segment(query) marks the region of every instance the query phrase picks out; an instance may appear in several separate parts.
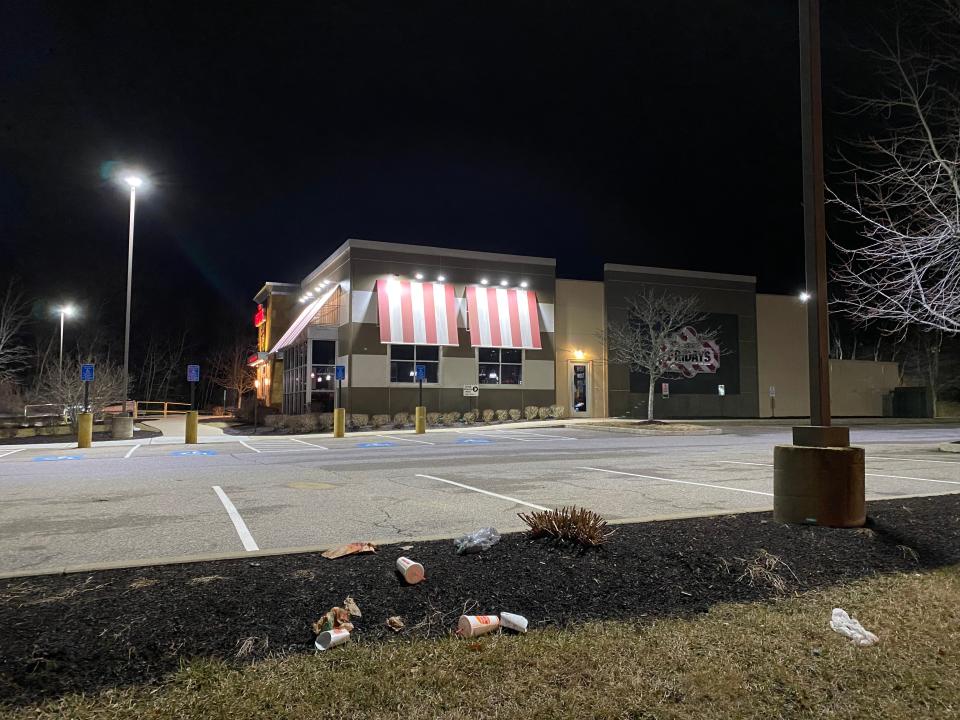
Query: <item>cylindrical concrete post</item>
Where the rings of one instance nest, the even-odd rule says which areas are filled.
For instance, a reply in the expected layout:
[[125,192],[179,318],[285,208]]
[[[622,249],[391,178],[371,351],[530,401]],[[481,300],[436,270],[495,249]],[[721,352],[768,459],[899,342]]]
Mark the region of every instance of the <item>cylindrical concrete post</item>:
[[111,430],[111,437],[114,439],[132,439],[134,428],[134,418],[129,416],[114,416],[112,421]]
[[198,411],[189,411],[186,413],[185,434],[185,444],[198,444]]
[[415,432],[418,434],[423,434],[426,430],[426,406],[417,406],[415,410]]
[[345,436],[345,408],[336,408],[334,411],[334,437],[341,438]]
[[92,440],[93,418],[92,413],[80,413],[78,416],[78,448],[88,448],[92,447]]
[[774,453],[774,517],[778,522],[808,524],[845,528],[862,526],[865,521],[865,459],[863,447],[811,447],[795,446],[776,446]]

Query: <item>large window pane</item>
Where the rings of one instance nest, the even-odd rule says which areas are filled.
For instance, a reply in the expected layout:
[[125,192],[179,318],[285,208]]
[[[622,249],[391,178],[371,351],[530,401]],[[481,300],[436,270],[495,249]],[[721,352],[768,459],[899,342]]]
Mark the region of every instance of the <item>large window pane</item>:
[[417,361],[439,361],[439,346],[416,346],[416,357]]
[[493,364],[479,364],[479,374],[478,379],[480,384],[499,384],[499,365]]
[[516,385],[521,383],[521,375],[522,365],[517,365],[503,364],[501,367],[501,372],[500,383]]
[[479,348],[478,355],[479,362],[484,363],[498,363],[500,360],[500,351],[495,348]]
[[415,356],[414,345],[391,345],[391,358],[395,360],[414,360]]
[[414,362],[410,361],[393,361],[390,366],[391,368],[391,382],[401,382],[405,383],[414,382],[415,378]]
[[331,365],[336,363],[335,350],[336,345],[335,341],[321,340],[314,340],[312,343],[312,363],[315,365]]
[[501,363],[509,363],[520,364],[522,361],[522,350],[518,349],[501,349]]
[[425,382],[430,383],[438,383],[439,363],[435,362],[428,362],[424,363],[426,371],[426,377]]

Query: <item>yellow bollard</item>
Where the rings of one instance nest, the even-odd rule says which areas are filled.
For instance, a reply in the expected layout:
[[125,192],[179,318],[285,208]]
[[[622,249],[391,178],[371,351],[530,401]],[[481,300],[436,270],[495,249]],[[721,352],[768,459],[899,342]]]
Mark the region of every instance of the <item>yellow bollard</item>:
[[345,408],[336,408],[334,411],[334,437],[339,438],[343,438],[345,434]]
[[78,421],[78,448],[92,448],[92,443],[93,417],[92,413],[81,413],[77,415]]
[[424,434],[426,430],[426,406],[417,406],[415,409],[415,434]]
[[198,444],[198,411],[188,411],[186,415],[185,440],[185,444]]

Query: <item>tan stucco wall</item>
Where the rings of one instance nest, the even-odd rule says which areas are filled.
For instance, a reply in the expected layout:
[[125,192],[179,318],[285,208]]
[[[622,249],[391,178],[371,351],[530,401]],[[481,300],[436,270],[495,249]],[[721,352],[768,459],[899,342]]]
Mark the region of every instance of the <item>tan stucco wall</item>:
[[555,367],[557,403],[570,409],[571,399],[570,364],[576,360],[576,350],[583,352],[583,361],[589,361],[591,365],[592,398],[590,402],[590,414],[595,417],[604,417],[608,414],[607,389],[607,365],[604,347],[599,335],[605,324],[604,287],[603,282],[557,279],[556,284],[555,325],[556,361]]
[[[807,343],[807,306],[794,296],[764,295],[757,294],[758,359],[758,376],[761,417],[803,417],[809,415],[809,385]],[[884,412],[884,397],[899,385],[898,363],[857,360],[830,360],[831,390],[831,412],[834,417],[881,416]],[[776,397],[772,402],[769,396],[769,386],[776,386]]]

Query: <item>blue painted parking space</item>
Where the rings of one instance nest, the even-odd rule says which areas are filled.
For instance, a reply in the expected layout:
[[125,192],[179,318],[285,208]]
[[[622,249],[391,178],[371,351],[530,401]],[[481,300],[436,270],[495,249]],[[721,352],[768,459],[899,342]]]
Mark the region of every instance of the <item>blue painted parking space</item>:
[[52,462],[57,461],[80,460],[84,459],[82,455],[57,455],[55,456],[40,456],[32,458],[34,462]]
[[370,442],[360,443],[356,446],[359,448],[370,448],[391,447],[396,446],[394,442],[385,441],[383,442]]
[[178,451],[170,452],[171,456],[177,457],[192,456],[213,456],[217,454],[217,452],[213,450],[192,450],[188,451]]
[[458,438],[456,442],[458,444],[487,444],[495,442],[491,439],[485,438]]

